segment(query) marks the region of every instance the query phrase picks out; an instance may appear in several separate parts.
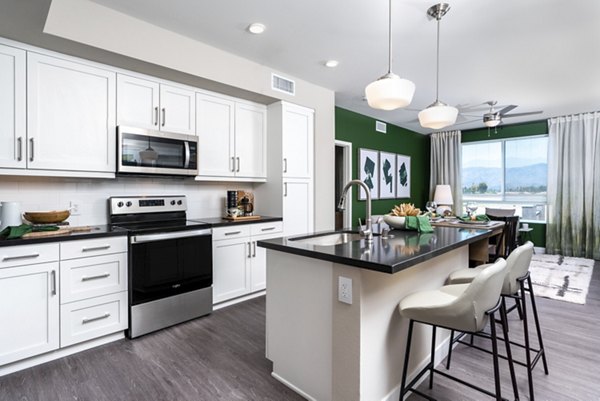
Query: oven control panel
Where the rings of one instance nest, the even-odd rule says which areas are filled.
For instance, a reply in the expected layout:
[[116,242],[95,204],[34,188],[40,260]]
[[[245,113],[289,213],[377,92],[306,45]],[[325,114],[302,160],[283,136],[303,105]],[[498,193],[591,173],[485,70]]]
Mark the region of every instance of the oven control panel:
[[113,215],[124,214],[155,213],[158,212],[187,211],[187,203],[185,195],[180,195],[178,196],[135,196],[113,197],[109,198],[109,214]]

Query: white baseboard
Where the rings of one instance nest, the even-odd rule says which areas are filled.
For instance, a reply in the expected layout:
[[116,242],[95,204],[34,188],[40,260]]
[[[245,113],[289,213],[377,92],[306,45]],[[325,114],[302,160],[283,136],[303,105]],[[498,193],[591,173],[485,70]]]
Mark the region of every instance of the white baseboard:
[[266,290],[262,290],[254,293],[243,296],[233,299],[226,301],[221,302],[213,305],[213,311],[236,304],[242,302],[255,298],[262,296],[266,294]]
[[270,374],[277,380],[298,394],[310,401],[317,401],[317,400],[300,389],[285,379],[274,372]]
[[534,247],[534,252],[537,254],[545,254],[546,252],[545,247]]
[[124,338],[124,332],[119,332],[105,336],[71,346],[33,357],[6,365],[0,367],[0,377],[5,375],[38,365],[89,349],[115,341]]

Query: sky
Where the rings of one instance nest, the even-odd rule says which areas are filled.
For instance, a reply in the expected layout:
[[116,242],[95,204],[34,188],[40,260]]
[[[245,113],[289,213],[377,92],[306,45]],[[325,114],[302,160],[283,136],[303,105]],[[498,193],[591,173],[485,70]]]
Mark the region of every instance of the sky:
[[[507,167],[520,167],[534,164],[547,162],[547,137],[539,137],[537,138],[531,138],[506,141],[507,163]],[[501,149],[502,145],[502,141],[488,141],[484,142],[462,144],[462,166],[466,168],[471,167],[502,167],[502,153]]]

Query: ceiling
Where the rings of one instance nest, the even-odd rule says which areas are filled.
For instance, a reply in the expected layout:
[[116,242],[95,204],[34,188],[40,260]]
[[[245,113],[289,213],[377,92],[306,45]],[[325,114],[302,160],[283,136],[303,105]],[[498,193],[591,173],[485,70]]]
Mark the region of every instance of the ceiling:
[[[382,111],[371,109],[363,99],[365,85],[387,72],[387,34],[388,2],[384,0],[348,0],[340,1],[306,0],[295,2],[276,0],[227,0],[218,2],[181,0],[92,0],[97,3],[335,91],[337,106],[379,119],[417,132],[428,133],[432,130],[421,128],[416,120],[418,111],[435,101],[435,67],[436,23],[427,17],[426,11],[435,1],[411,0],[393,1],[394,72],[416,83],[416,92],[409,110]],[[515,104],[520,106],[513,113],[542,110],[543,114],[505,119],[505,123],[523,122],[600,109],[600,2],[592,0],[477,0],[450,0],[451,9],[441,22],[440,77],[440,100],[452,105],[474,105],[495,99],[499,106]],[[261,35],[251,35],[244,30],[251,22],[262,22],[268,29]],[[461,129],[483,127],[482,118],[472,117],[473,121],[455,126]],[[337,59],[340,65],[332,70],[323,65],[327,59]]]

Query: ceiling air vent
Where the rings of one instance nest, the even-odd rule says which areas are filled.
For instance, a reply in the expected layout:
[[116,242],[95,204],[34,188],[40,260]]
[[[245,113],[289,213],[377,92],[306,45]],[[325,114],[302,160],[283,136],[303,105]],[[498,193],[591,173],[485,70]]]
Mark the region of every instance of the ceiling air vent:
[[383,122],[380,121],[376,121],[376,131],[383,133],[387,133],[387,124]]
[[280,76],[273,73],[272,76],[272,89],[278,91],[294,96],[295,94],[295,81]]

